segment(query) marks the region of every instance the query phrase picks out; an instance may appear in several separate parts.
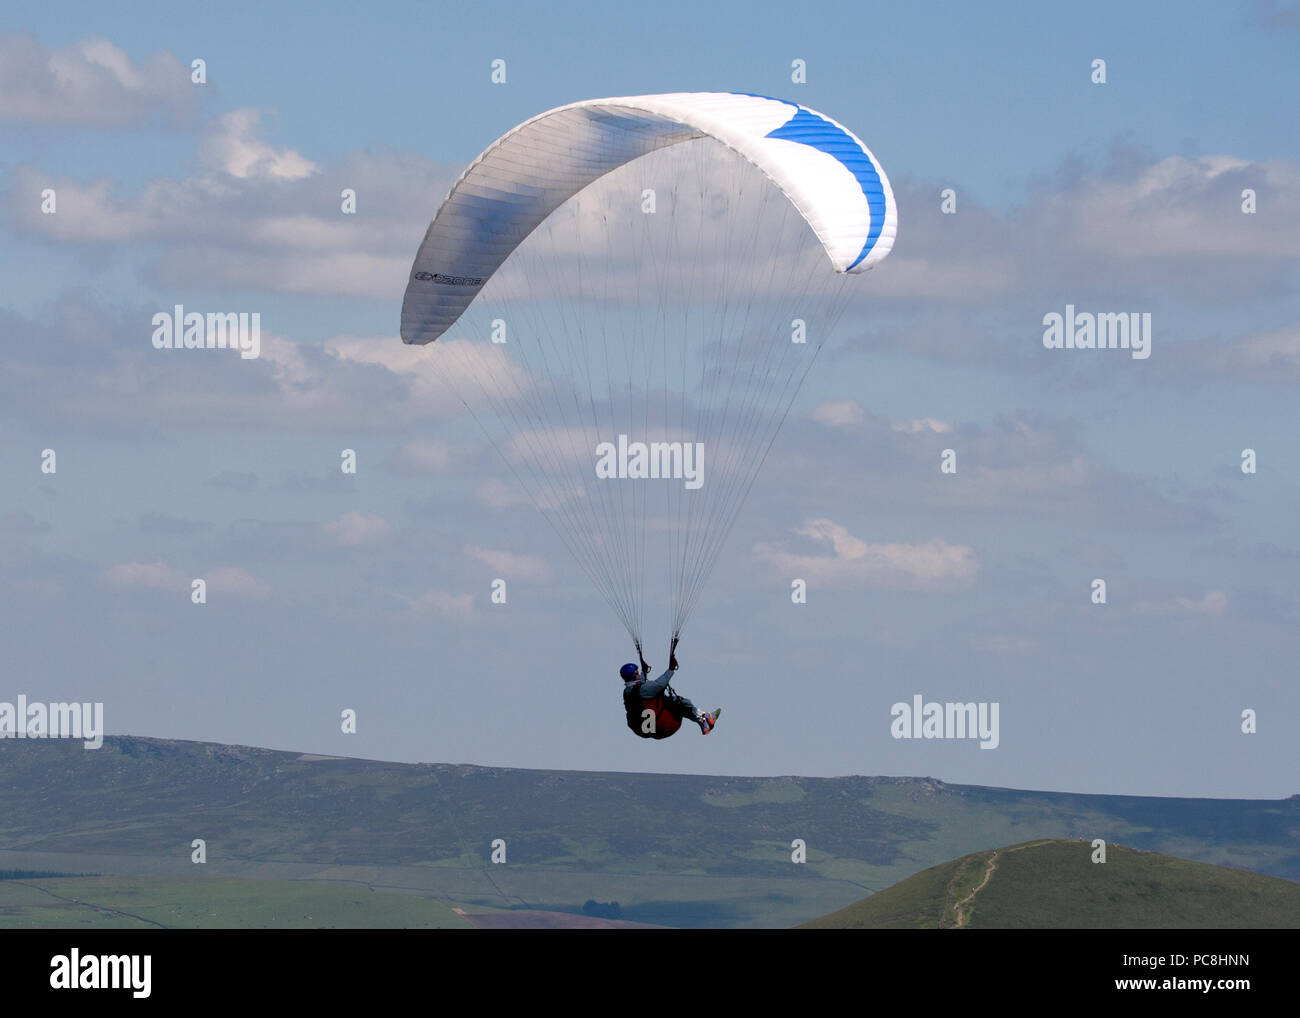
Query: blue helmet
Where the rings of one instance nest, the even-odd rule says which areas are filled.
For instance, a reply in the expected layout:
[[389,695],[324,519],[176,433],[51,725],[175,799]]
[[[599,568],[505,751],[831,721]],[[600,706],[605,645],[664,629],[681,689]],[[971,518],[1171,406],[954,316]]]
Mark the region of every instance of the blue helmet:
[[621,667],[620,674],[624,681],[631,681],[636,678],[638,671],[638,666],[634,663],[627,663]]

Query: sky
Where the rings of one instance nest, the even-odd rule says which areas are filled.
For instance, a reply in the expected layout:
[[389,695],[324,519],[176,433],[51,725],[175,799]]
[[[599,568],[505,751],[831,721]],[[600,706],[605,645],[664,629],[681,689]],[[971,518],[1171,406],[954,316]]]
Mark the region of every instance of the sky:
[[[9,13],[0,37],[0,611],[0,699],[102,701],[107,731],[383,759],[584,770],[767,775],[926,775],[956,783],[1117,794],[1274,798],[1300,793],[1300,549],[1295,524],[1300,506],[1300,6],[1278,3],[1131,5],[808,4],[665,3],[642,7],[594,4],[321,4],[310,19],[288,5],[49,4]],[[785,98],[824,112],[860,135],[890,175],[899,206],[899,237],[808,376],[684,635],[676,689],[726,716],[714,735],[639,741],[624,727],[616,673],[631,652],[626,632],[539,515],[508,491],[511,473],[431,388],[423,362],[397,337],[402,296],[417,246],[452,181],[491,141],[538,112],[580,99],[683,91],[744,91]],[[175,306],[260,313],[263,356],[154,349],[152,317]],[[1066,309],[1151,314],[1152,355],[1045,348],[1043,317]],[[891,737],[892,705],[924,700],[999,704],[999,743]],[[668,633],[653,633],[645,656],[662,668]],[[508,603],[491,603],[491,581],[506,576]],[[794,576],[808,581],[807,604],[791,603]],[[207,579],[207,603],[191,603],[193,578]],[[343,449],[356,451],[357,473],[339,470]],[[343,188],[357,193],[355,214],[340,211]]]

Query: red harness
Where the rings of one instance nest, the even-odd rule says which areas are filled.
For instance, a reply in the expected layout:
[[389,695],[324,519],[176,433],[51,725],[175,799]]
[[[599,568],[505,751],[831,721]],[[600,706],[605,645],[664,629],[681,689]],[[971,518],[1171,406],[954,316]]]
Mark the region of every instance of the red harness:
[[[663,739],[675,734],[681,726],[681,718],[673,713],[662,694],[650,699],[640,698],[639,691],[644,679],[635,683],[630,690],[625,690],[625,705],[628,727],[638,736],[644,738]],[[649,732],[644,731],[646,720],[644,713],[647,709],[654,712],[653,724]]]

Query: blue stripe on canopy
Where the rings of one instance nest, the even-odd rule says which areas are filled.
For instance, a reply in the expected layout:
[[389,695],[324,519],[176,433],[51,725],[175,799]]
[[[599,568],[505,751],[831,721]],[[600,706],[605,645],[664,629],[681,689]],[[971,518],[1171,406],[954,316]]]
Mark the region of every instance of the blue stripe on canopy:
[[765,137],[798,142],[825,152],[834,157],[853,174],[867,199],[871,214],[870,230],[860,253],[848,268],[852,269],[868,255],[878,239],[884,224],[886,199],[878,172],[858,142],[840,127],[800,105],[794,116],[785,124],[769,133]]

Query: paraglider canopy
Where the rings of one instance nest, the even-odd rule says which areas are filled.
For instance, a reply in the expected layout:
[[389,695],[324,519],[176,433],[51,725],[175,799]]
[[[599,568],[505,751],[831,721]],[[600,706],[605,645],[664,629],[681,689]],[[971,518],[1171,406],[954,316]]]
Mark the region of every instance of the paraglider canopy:
[[456,320],[519,243],[565,201],[606,173],[654,150],[702,137],[714,138],[760,168],[795,205],[821,241],[836,272],[865,271],[882,261],[892,248],[898,218],[889,181],[866,146],[846,128],[820,113],[780,99],[737,93],[676,93],[582,101],[550,110],[519,125],[491,145],[458,179],[430,226],[415,260],[402,309],[402,338],[405,343],[426,343],[438,338]]
[[894,242],[898,217],[887,176],[859,138],[835,120],[793,102],[741,93],[677,93],[582,101],[534,117],[500,137],[458,178],[429,226],[413,264],[402,308],[401,339],[428,348],[433,370],[463,402],[522,487],[617,614],[640,649],[648,562],[666,571],[671,634],[676,638],[691,611],[812,363],[855,291],[847,282],[886,258]]

